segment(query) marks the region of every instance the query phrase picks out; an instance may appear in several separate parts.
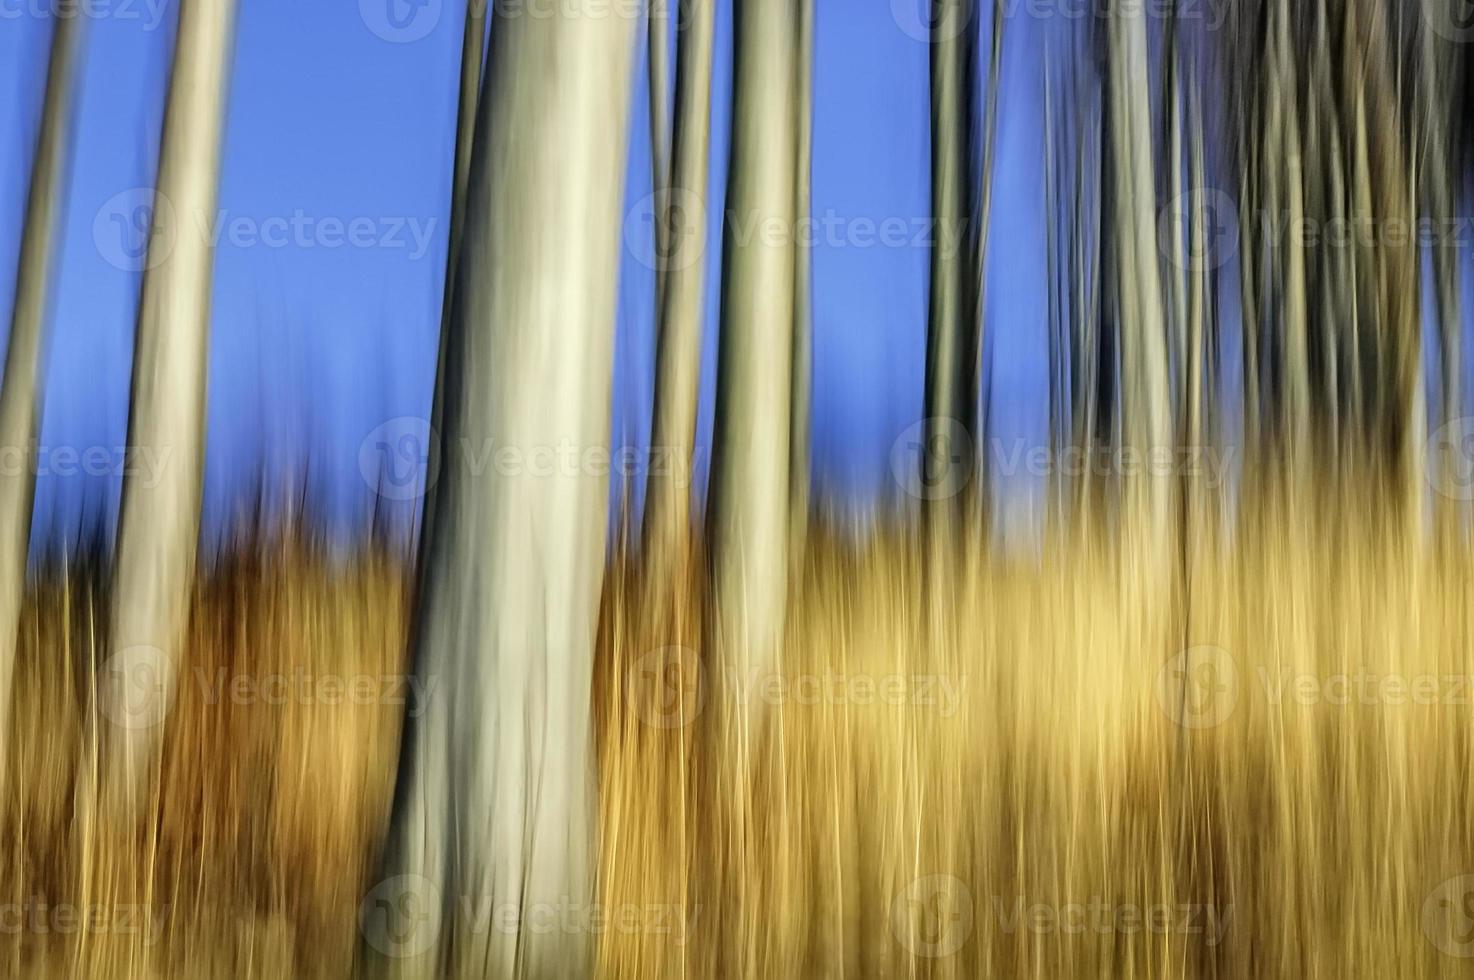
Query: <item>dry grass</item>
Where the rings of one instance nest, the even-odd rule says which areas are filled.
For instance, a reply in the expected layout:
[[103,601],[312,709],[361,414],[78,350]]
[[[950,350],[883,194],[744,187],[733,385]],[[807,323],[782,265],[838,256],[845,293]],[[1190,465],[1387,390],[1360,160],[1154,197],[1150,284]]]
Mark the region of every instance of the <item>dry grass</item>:
[[[1456,944],[1469,938],[1464,889],[1439,883],[1474,870],[1474,800],[1470,800],[1473,563],[1450,531],[1419,542],[1396,517],[1352,500],[1264,496],[1228,533],[1203,533],[1179,566],[1153,572],[1129,536],[1047,541],[1039,555],[965,560],[947,580],[925,577],[915,534],[892,525],[861,541],[816,529],[793,591],[784,678],[745,698],[703,648],[699,555],[657,577],[617,551],[607,579],[596,692],[601,786],[601,901],[615,915],[597,937],[603,977],[1455,977],[1471,970]],[[198,587],[188,667],[168,724],[156,818],[134,834],[113,831],[78,800],[104,596],[95,563],[47,573],[36,587],[23,624],[16,721],[20,764],[4,803],[4,902],[51,907],[41,926],[0,922],[5,974],[23,977],[342,977],[360,974],[356,914],[373,874],[392,786],[399,706],[210,702],[217,672],[253,677],[300,668],[321,676],[401,672],[408,599],[404,563],[378,548],[338,561],[289,535],[245,546]],[[1337,675],[1434,676],[1436,704],[1382,682],[1340,701]],[[136,933],[98,933],[57,918],[58,905],[100,910],[112,924],[134,906]],[[1313,676],[1316,705],[1290,681],[1276,704],[1268,678]],[[1185,710],[1176,657],[1190,648],[1189,691]],[[1168,908],[1165,932],[1147,928],[1155,906]]]

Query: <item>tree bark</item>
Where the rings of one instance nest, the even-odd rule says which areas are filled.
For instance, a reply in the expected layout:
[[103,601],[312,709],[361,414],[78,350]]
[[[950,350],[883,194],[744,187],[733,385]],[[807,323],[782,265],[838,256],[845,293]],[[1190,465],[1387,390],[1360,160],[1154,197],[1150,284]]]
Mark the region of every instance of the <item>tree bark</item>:
[[716,651],[739,684],[750,685],[762,671],[776,664],[786,604],[795,263],[794,259],[796,130],[792,123],[796,46],[796,12],[790,0],[742,0],[735,9],[734,116],[726,223],[725,274],[713,459],[714,473],[709,515]]
[[657,249],[657,367],[651,442],[653,460],[668,465],[653,467],[648,480],[646,518],[643,529],[646,555],[653,567],[672,555],[684,557],[690,526],[690,488],[694,470],[694,445],[698,407],[710,148],[710,117],[715,8],[714,0],[682,0],[678,40],[675,121],[673,140],[674,172],[668,191],[656,193],[656,227],[666,232]]
[[19,619],[25,592],[28,551],[35,486],[36,442],[39,436],[44,399],[45,333],[56,286],[71,158],[80,49],[86,21],[82,16],[55,18],[45,95],[32,172],[16,279],[16,290],[0,396],[0,451],[5,455],[0,470],[0,621],[0,779],[12,769],[7,745]]
[[[394,960],[400,974],[506,977],[584,977],[592,967],[590,929],[506,930],[467,915],[515,908],[519,924],[551,907],[587,912],[592,902],[593,788],[590,688],[607,516],[611,374],[633,26],[624,18],[563,11],[551,18],[526,17],[497,6],[485,93],[479,109],[457,291],[444,354],[441,474],[434,490],[435,519],[422,542],[419,606],[413,639],[418,677],[436,687],[425,712],[407,720],[388,854],[385,905],[366,905],[364,928],[370,946]],[[510,449],[524,464],[480,466],[489,453]],[[391,920],[431,908],[432,919]]]
[[214,247],[201,228],[215,216],[236,0],[184,0],[180,6],[178,32],[166,110],[147,267],[144,273],[134,356],[128,445],[154,450],[162,464],[154,482],[129,472],[124,479],[111,602],[108,663],[103,698],[111,722],[127,716],[128,723],[115,728],[118,752],[107,764],[125,805],[134,811],[147,792],[150,770],[161,745],[162,727],[184,659],[183,640],[194,573],[204,467],[207,363]]

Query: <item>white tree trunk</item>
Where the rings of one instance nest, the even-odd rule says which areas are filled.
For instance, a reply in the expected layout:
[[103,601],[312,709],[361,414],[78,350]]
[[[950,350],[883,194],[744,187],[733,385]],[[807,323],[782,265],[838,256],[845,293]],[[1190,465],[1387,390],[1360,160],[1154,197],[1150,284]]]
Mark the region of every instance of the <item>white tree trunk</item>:
[[[365,904],[365,939],[409,975],[584,977],[591,967],[590,928],[504,929],[501,913],[484,922],[477,910],[515,910],[520,923],[567,905],[586,914],[592,900],[593,788],[590,686],[606,527],[612,354],[632,43],[630,20],[563,8],[551,18],[514,16],[498,8],[478,122],[458,286],[444,353],[442,455],[433,522],[422,545],[420,603],[414,638],[417,674],[435,688],[426,713],[407,721],[388,862],[386,905]],[[440,912],[431,921],[394,919],[428,907]]]
[[792,0],[740,0],[735,9],[734,116],[729,175],[725,273],[713,459],[714,473],[709,515],[715,612],[713,637],[723,670],[749,690],[757,675],[775,666],[783,629],[786,603],[795,261],[795,128],[792,122],[796,48],[796,12]]
[[657,368],[651,443],[659,452],[650,458],[669,460],[669,466],[650,472],[646,516],[643,532],[647,552],[657,564],[661,555],[683,554],[690,521],[690,488],[694,465],[694,443],[698,406],[710,147],[710,93],[713,59],[715,5],[713,0],[682,0],[678,40],[675,124],[673,139],[674,169],[668,191],[656,190],[656,226],[664,231],[657,249],[658,282],[657,311]]
[[[1121,354],[1123,384],[1121,422],[1125,444],[1146,459],[1170,447],[1172,436],[1171,407],[1167,360],[1166,323],[1160,275],[1154,183],[1153,151],[1149,121],[1148,62],[1145,15],[1140,6],[1126,6],[1109,18],[1110,107],[1114,185],[1106,190],[1114,196],[1111,207],[1118,258],[1122,345]],[[1155,555],[1166,562],[1172,487],[1170,471],[1155,466],[1146,476],[1126,481],[1137,527],[1148,536]]]
[[[798,241],[795,254],[793,383],[791,412],[790,483],[791,555],[801,572],[809,522],[813,349],[813,281],[812,242]],[[797,92],[795,100],[795,117],[797,148],[795,213],[798,221],[806,222],[812,219],[813,91],[815,0],[798,0],[797,63]]]
[[134,355],[128,443],[155,453],[162,464],[154,480],[137,473],[125,473],[111,601],[109,651],[101,695],[118,751],[107,761],[112,780],[133,809],[148,787],[148,772],[161,744],[162,729],[185,653],[182,649],[198,541],[205,444],[207,359],[214,249],[201,224],[215,215],[236,0],[183,0],[167,101],[147,269],[144,273]]
[[48,77],[26,211],[0,401],[0,543],[0,777],[11,769],[7,743],[19,618],[25,590],[27,557],[35,484],[35,442],[39,435],[44,395],[44,335],[56,284],[67,182],[70,169],[75,100],[84,17],[72,16],[54,19]]

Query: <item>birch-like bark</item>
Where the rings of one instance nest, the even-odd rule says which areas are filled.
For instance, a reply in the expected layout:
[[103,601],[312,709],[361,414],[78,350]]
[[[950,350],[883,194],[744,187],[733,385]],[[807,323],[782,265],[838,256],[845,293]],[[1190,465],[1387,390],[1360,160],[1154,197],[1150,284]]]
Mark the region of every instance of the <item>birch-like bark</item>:
[[128,723],[102,728],[104,746],[116,736],[117,752],[108,759],[108,770],[126,806],[134,813],[146,793],[185,652],[182,648],[195,567],[204,465],[207,363],[214,253],[210,238],[198,230],[215,215],[236,7],[236,0],[182,0],[167,102],[147,264],[143,279],[134,356],[128,444],[153,450],[162,464],[157,475],[125,474],[111,600],[108,660],[102,696],[113,704],[108,721],[126,718]]
[[[731,677],[749,689],[760,672],[775,666],[783,629],[787,586],[790,442],[795,274],[795,128],[792,124],[797,28],[795,6],[788,0],[742,0],[735,9],[734,116],[729,177],[723,300],[713,458],[713,479],[709,516],[716,649]],[[764,228],[782,228],[784,234],[769,234]],[[746,703],[755,708],[761,699],[751,697]]]
[[[552,907],[587,912],[593,901],[593,802],[591,676],[607,519],[608,470],[587,461],[608,450],[612,359],[633,27],[630,20],[563,7],[552,17],[528,17],[499,4],[478,118],[459,276],[444,356],[441,473],[434,490],[436,518],[422,543],[420,602],[413,638],[416,675],[434,690],[423,713],[407,719],[386,865],[389,876],[365,902],[366,942],[408,976],[585,977],[592,968],[591,929],[507,930],[466,915],[466,910],[514,910],[521,925]],[[518,449],[528,465],[480,467],[475,460],[490,447]],[[575,447],[574,465],[565,465],[565,446]]]
[[[1113,158],[1112,212],[1118,257],[1122,352],[1122,426],[1126,445],[1148,458],[1170,446],[1172,431],[1164,314],[1159,272],[1147,68],[1148,59],[1144,11],[1138,6],[1126,5],[1109,18],[1110,111]],[[1132,506],[1158,553],[1164,557],[1170,516],[1171,474],[1154,470],[1143,479],[1129,481]]]
[[41,121],[32,170],[16,278],[16,288],[3,377],[0,383],[0,453],[5,454],[0,471],[0,782],[12,768],[7,743],[20,612],[25,593],[27,560],[35,486],[36,456],[44,400],[45,334],[57,282],[72,142],[80,53],[86,19],[78,15],[55,18]]
[[[813,287],[812,240],[799,239],[796,243],[795,259],[793,367],[790,461],[790,509],[792,554],[801,569],[806,546],[810,509],[811,412],[813,359]],[[797,80],[794,104],[797,147],[795,213],[798,221],[806,227],[812,216],[813,87],[815,0],[796,0],[798,7],[797,50]]]
[[674,168],[668,194],[656,194],[657,248],[657,362],[651,444],[656,450],[651,460],[666,460],[666,466],[653,467],[647,483],[647,511],[642,531],[651,567],[659,567],[665,557],[684,555],[690,527],[690,488],[695,466],[694,445],[698,410],[710,149],[710,116],[715,10],[714,0],[682,0],[677,44],[676,119],[672,140]]

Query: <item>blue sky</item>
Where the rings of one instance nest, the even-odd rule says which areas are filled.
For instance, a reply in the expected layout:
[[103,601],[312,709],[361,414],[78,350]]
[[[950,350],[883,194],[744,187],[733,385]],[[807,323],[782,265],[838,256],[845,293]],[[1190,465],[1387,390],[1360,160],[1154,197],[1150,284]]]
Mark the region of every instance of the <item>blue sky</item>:
[[[462,0],[429,0],[408,32],[387,30],[379,0],[325,4],[254,0],[241,8],[219,204],[227,222],[217,249],[211,350],[206,534],[216,533],[251,498],[260,474],[270,487],[294,486],[305,470],[320,510],[340,533],[360,527],[374,494],[358,472],[359,444],[382,421],[429,414],[442,284]],[[890,220],[920,228],[929,211],[927,56],[909,0],[880,4],[818,0],[813,215],[841,232],[821,234],[815,253],[814,477],[829,501],[861,510],[897,494],[888,463],[892,443],[921,413],[928,251],[914,244],[864,243],[860,228]],[[60,293],[52,327],[43,446],[122,446],[139,275],[119,262],[116,217],[153,179],[173,28],[172,4],[150,9],[143,0],[114,0],[90,25]],[[998,437],[1043,437],[1045,363],[1041,146],[1040,21],[1010,20],[1000,114],[987,316]],[[5,0],[0,33],[0,172],[0,268],[13,270],[44,73],[49,22],[25,12],[36,0]],[[638,221],[625,237],[614,391],[614,442],[645,441],[651,391],[653,278]],[[118,477],[42,476],[37,501],[37,538],[73,527],[86,508],[116,510]],[[715,90],[712,200],[720,200],[725,181],[730,88],[730,5],[720,3]],[[240,218],[258,230],[295,219],[315,229],[369,218],[372,243],[327,247],[328,234],[273,244],[229,231]],[[720,230],[710,229],[700,457],[707,460],[715,361]],[[650,190],[642,50],[634,80],[627,185],[631,207]],[[0,309],[7,324],[12,282],[0,277]]]

